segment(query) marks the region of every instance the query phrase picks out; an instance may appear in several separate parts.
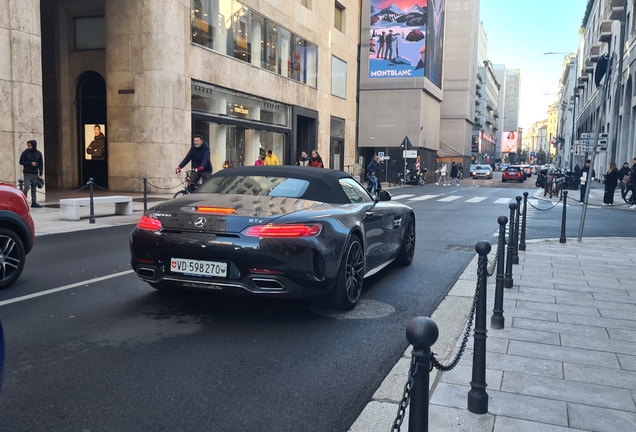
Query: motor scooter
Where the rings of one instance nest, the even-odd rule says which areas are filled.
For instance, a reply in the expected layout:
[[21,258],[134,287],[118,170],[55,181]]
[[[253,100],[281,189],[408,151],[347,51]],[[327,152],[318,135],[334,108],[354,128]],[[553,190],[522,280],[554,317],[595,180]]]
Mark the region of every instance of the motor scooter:
[[424,175],[428,169],[425,168],[419,172],[415,171],[406,170],[406,176],[402,173],[398,173],[398,184],[403,185],[407,184],[408,185],[426,185],[426,180]]

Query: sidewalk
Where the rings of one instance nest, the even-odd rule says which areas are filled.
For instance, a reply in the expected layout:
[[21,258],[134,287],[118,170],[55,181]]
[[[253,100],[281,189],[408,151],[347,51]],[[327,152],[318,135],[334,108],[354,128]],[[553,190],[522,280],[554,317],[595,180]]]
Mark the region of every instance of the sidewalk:
[[[467,410],[467,394],[470,389],[472,349],[467,349],[460,363],[453,371],[442,373],[435,370],[431,375],[430,431],[439,431],[590,431],[622,432],[636,430],[636,286],[633,282],[636,254],[634,238],[586,238],[580,243],[569,239],[565,245],[553,240],[527,242],[527,251],[519,251],[519,265],[513,266],[514,288],[505,290],[504,304],[505,330],[488,330],[487,349],[487,377],[490,413],[476,416]],[[440,340],[432,347],[444,364],[449,363],[448,342],[452,339],[456,351],[476,285],[476,257],[432,316],[440,328]],[[395,418],[408,373],[411,349],[409,348],[375,394],[350,431],[355,432],[388,431]],[[488,279],[488,324],[492,313],[495,276]],[[402,431],[408,431],[408,417],[403,424]],[[468,348],[472,348],[472,335]]]
[[[631,210],[630,205],[625,202],[621,196],[620,186],[615,190],[613,206],[603,206],[604,190],[604,184],[594,181],[590,190],[588,201],[588,207],[597,208],[607,208],[625,210]],[[554,202],[556,202],[561,198],[557,197],[550,198],[549,195],[544,196],[544,188],[538,188],[535,192],[531,194],[531,198]],[[568,190],[568,204],[580,205],[580,190]]]

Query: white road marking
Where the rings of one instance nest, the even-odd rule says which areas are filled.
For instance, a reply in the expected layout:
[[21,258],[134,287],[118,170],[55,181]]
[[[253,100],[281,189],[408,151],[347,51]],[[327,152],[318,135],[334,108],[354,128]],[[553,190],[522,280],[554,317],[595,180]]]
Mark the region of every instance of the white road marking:
[[498,199],[493,203],[498,204],[508,204],[514,198],[501,198],[499,199]]
[[67,285],[60,287],[47,290],[36,293],[14,298],[0,302],[0,306],[2,306],[50,294],[98,282],[125,275],[135,272],[132,270],[125,270],[127,271],[120,272],[105,276],[95,278]]
[[529,199],[527,200],[528,204],[530,204],[534,206],[538,206],[538,204],[539,200],[537,199]]
[[409,202],[418,201],[422,201],[434,198],[439,196],[442,194],[437,194],[439,195],[425,195],[410,199]]
[[488,198],[486,197],[474,197],[465,201],[468,203],[478,203]]
[[450,196],[437,200],[440,202],[449,202],[462,198],[462,196]]
[[405,198],[409,198],[415,196],[414,194],[404,194],[402,195],[393,196],[392,195],[391,200],[397,200]]

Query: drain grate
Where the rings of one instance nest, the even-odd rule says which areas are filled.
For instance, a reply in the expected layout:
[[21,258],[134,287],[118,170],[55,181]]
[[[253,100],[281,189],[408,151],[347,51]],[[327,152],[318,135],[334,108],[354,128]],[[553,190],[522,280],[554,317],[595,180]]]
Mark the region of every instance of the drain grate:
[[475,252],[475,247],[473,246],[469,246],[453,245],[449,245],[444,247],[445,250],[449,250],[465,252]]

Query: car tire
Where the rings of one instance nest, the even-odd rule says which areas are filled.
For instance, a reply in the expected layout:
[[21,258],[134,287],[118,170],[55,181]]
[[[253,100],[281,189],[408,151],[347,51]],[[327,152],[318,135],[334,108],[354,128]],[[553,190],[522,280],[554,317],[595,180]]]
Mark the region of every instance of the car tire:
[[409,219],[406,226],[404,236],[400,250],[400,252],[396,260],[396,264],[403,266],[407,266],[411,264],[414,256],[416,242],[415,221],[413,216],[409,216]]
[[23,270],[26,257],[25,249],[22,241],[16,233],[6,228],[0,228],[0,260],[0,289],[6,288],[13,284],[19,277]]
[[360,239],[355,235],[351,235],[344,249],[335,285],[333,291],[325,297],[317,300],[320,304],[330,308],[341,310],[350,310],[354,308],[360,298],[362,290],[364,277],[364,250]]

